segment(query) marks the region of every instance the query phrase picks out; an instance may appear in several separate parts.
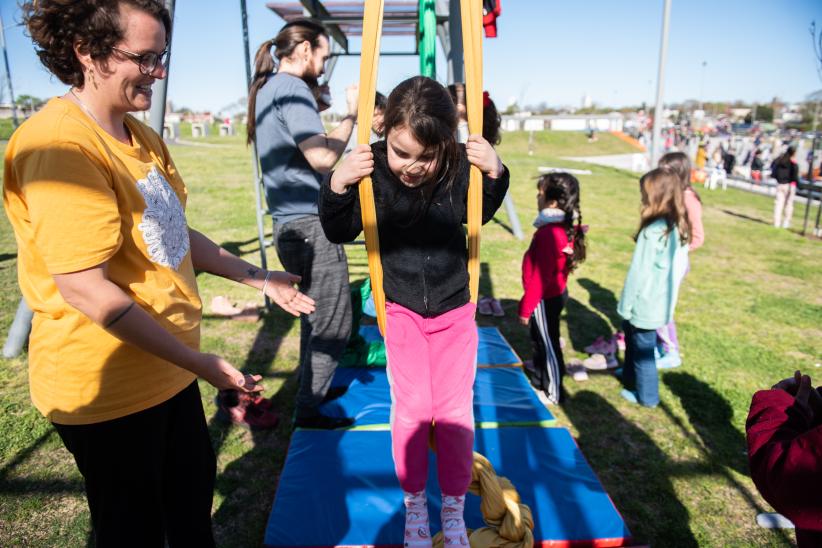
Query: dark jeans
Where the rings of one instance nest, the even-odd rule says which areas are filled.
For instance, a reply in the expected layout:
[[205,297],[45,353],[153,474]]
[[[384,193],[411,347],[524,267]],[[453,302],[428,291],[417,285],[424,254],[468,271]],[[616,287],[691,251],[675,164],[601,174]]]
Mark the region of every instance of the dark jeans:
[[635,392],[639,403],[648,407],[655,407],[659,402],[658,376],[654,352],[657,338],[656,330],[639,329],[625,319],[622,325],[625,336],[626,349],[623,376],[623,381],[627,389]]
[[211,511],[216,469],[216,461],[206,423],[196,380],[177,395],[159,405],[118,419],[87,425],[54,425],[67,449],[71,452],[83,477],[97,548],[118,547],[163,547],[166,541],[170,547],[193,546],[214,546],[211,522]]
[[565,367],[563,354],[560,344],[560,317],[568,298],[567,290],[560,295],[552,298],[541,300],[531,317],[529,323],[529,328],[533,349],[533,363],[537,381],[551,403],[559,403],[562,399],[562,378],[565,373]]
[[352,317],[347,258],[343,246],[329,242],[325,236],[318,217],[310,216],[275,225],[275,243],[279,259],[286,271],[301,276],[300,290],[315,300],[315,310],[312,314],[301,316],[300,383],[296,401],[296,417],[306,417],[318,414],[317,408],[329,389],[334,372],[347,344],[351,333]]

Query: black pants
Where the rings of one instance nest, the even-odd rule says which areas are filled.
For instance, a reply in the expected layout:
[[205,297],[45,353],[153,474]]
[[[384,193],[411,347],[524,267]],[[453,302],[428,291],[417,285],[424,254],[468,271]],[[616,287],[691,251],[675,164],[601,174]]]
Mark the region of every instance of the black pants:
[[327,393],[338,363],[344,352],[351,334],[352,314],[347,257],[342,245],[332,243],[326,238],[317,216],[309,216],[285,223],[275,225],[275,244],[280,261],[286,271],[301,276],[300,290],[315,300],[315,311],[308,315],[301,315],[300,381],[295,403],[297,417],[308,417],[318,414],[318,407]]
[[562,294],[553,298],[541,300],[531,317],[529,322],[530,334],[534,351],[533,359],[536,381],[552,403],[559,403],[562,398],[562,378],[565,373],[564,357],[560,345],[560,316],[568,298],[567,290]]
[[118,547],[163,547],[166,540],[171,548],[183,546],[214,547],[211,523],[211,510],[216,468],[216,460],[207,428],[196,380],[180,393],[162,404],[115,420],[85,425],[54,425],[67,449],[71,452],[84,479],[97,548]]

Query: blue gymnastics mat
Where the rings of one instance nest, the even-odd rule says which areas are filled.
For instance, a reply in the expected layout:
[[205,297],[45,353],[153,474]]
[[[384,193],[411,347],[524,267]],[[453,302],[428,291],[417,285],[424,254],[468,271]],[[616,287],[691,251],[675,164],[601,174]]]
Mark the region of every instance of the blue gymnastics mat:
[[[401,547],[404,521],[401,490],[395,478],[390,448],[390,433],[382,431],[297,431],[293,435],[266,530],[264,544],[270,548],[301,547]],[[508,477],[516,487],[523,502],[531,508],[535,523],[535,545],[542,548],[561,546],[622,546],[630,541],[630,532],[566,428],[519,428],[480,429],[476,431],[475,448],[489,459],[499,475]],[[433,456],[429,468],[428,498],[433,532],[439,531],[439,490]],[[483,526],[478,497],[469,494],[466,503],[466,524],[472,529]]]
[[[502,426],[553,426],[555,419],[539,400],[519,367],[497,367],[493,368],[478,368],[474,388],[474,409],[475,421],[478,427],[487,428]],[[321,414],[337,417],[349,416],[356,419],[353,429],[388,430],[390,420],[390,392],[386,370],[382,368],[338,368],[332,381],[332,386],[347,386],[348,390],[343,396],[320,406]]]
[[[478,367],[518,366],[522,364],[519,357],[497,327],[478,327],[479,340],[477,358]],[[360,325],[359,332],[367,344],[384,340],[376,325]]]

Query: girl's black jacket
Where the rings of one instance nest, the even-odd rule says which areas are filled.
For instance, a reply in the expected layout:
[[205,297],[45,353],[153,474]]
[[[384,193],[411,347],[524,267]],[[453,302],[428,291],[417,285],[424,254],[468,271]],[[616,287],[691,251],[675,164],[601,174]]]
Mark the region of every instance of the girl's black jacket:
[[[464,145],[460,145],[458,173],[449,190],[444,182],[437,182],[427,198],[423,187],[411,188],[404,185],[388,168],[386,141],[373,143],[374,169],[372,174],[386,299],[403,306],[425,317],[437,316],[467,303],[469,299],[466,231],[463,224],[467,222],[467,194],[470,168]],[[326,236],[332,243],[352,242],[362,230],[362,223],[358,189],[351,185],[343,195],[331,191],[329,175],[322,183],[319,201],[319,217]],[[505,166],[498,180],[483,176],[483,189],[482,224],[488,223],[501,204],[509,186],[509,171]]]

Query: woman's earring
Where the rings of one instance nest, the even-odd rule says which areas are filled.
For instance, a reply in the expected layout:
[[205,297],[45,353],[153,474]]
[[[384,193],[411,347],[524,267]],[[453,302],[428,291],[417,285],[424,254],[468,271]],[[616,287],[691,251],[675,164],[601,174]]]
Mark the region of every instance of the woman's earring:
[[98,85],[94,76],[94,72],[92,68],[88,70],[88,75],[95,90],[99,89]]

